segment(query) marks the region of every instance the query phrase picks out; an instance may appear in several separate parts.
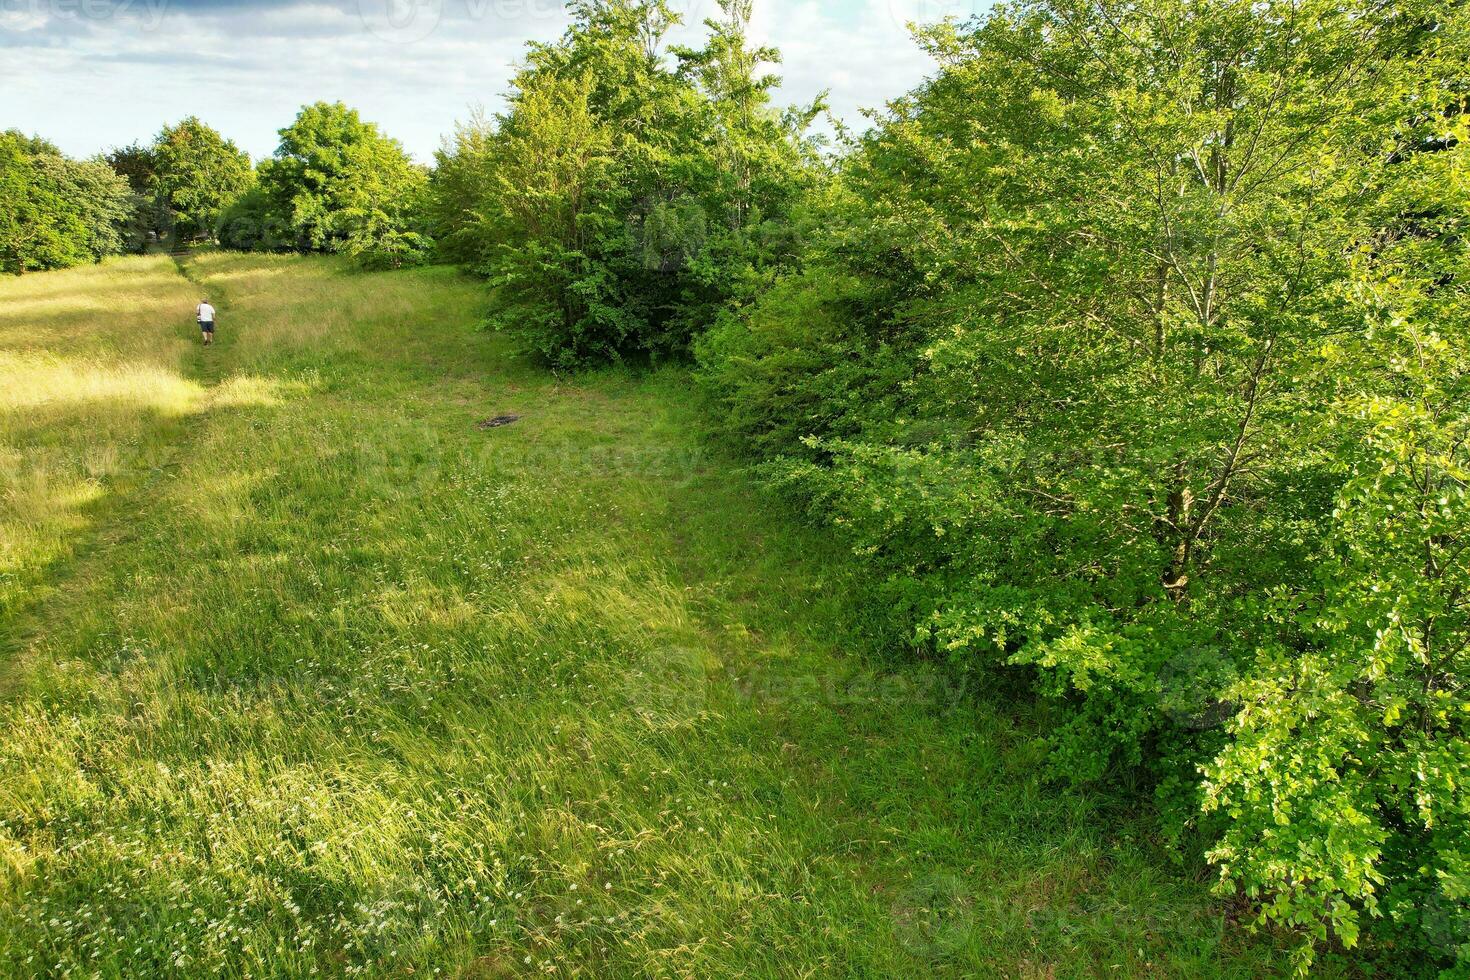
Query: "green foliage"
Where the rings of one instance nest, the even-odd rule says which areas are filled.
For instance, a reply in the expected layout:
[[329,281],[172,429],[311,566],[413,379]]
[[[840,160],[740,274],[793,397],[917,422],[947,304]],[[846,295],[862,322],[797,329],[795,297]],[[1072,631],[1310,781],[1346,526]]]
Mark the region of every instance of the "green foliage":
[[289,224],[273,212],[271,199],[265,188],[257,184],[241,195],[221,212],[216,231],[219,242],[223,247],[244,251],[289,251],[294,241]]
[[174,218],[171,208],[157,194],[157,156],[152,145],[147,146],[135,142],[125,147],[114,148],[103,157],[116,173],[126,180],[134,195],[133,214],[125,233],[128,251],[142,252],[149,241],[166,237],[172,229]]
[[104,158],[114,171],[126,179],[133,192],[140,195],[150,194],[154,191],[158,164],[154,147],[135,142],[127,146],[115,148],[107,153]]
[[[158,199],[173,215],[176,234],[187,240],[213,237],[220,213],[255,182],[249,156],[196,117],[190,117],[173,126],[165,126],[156,139],[151,152],[151,187]],[[131,182],[141,169],[139,161],[130,157],[124,161]]]
[[[1241,708],[1231,725],[1233,741],[1209,767],[1207,808],[1231,817],[1214,854],[1228,880],[1269,898],[1262,915],[1299,924],[1321,938],[1327,925],[1346,937],[1358,934],[1360,907],[1383,917],[1367,924],[1428,960],[1455,961],[1460,972],[1470,971],[1470,756],[1465,739],[1470,718],[1470,423],[1470,294],[1464,277],[1470,265],[1470,167],[1463,149],[1470,136],[1466,115],[1426,115],[1417,149],[1400,150],[1373,210],[1379,233],[1361,245],[1351,286],[1366,328],[1323,349],[1325,368],[1337,375],[1342,390],[1319,439],[1334,448],[1341,476],[1322,559],[1306,587],[1272,594],[1269,613],[1300,639],[1263,645],[1249,671],[1226,695]],[[1427,88],[1429,104],[1450,104],[1457,94]],[[1455,58],[1465,64],[1463,32]]]
[[517,77],[509,111],[490,122],[479,118],[460,128],[439,156],[431,208],[445,254],[489,278],[494,288],[493,324],[513,331],[524,347],[559,365],[576,365],[628,356],[657,357],[679,354],[723,310],[748,298],[796,256],[791,228],[805,192],[820,176],[802,132],[816,110],[783,119],[769,107],[774,78],[757,74],[760,64],[776,60],[775,52],[747,47],[748,3],[725,3],[725,20],[710,23],[711,43],[702,51],[676,49],[673,67],[660,52],[664,35],[677,19],[663,0],[573,3],[573,25],[558,43],[532,45],[526,68]]
[[[1367,914],[1391,946],[1448,964],[1464,937],[1466,816],[1464,523],[1466,301],[1465,116],[1444,110],[1463,101],[1464,11],[1423,5],[1098,3],[1044,0],[922,35],[944,69],[865,137],[847,161],[801,269],[699,343],[700,359],[726,435],[755,454],[772,483],[803,499],[874,565],[921,638],[972,670],[1021,669],[1059,711],[1049,767],[1056,775],[1086,782],[1140,769],[1151,773],[1176,835],[1192,824],[1212,838],[1223,886],[1260,899],[1261,920],[1301,930],[1303,966],[1317,940],[1357,943]],[[1436,907],[1433,928],[1414,909]]]
[[[515,111],[495,134],[490,162],[493,184],[473,222],[454,233],[458,241],[473,237],[480,270],[490,276],[503,317],[511,319],[526,344],[554,362],[575,363],[596,356],[612,357],[633,327],[611,277],[588,260],[594,238],[618,231],[616,180],[602,177],[603,171],[614,169],[612,129],[595,118],[589,105],[593,83],[585,76],[573,81],[552,78],[521,94]],[[455,160],[448,167],[464,166]]]
[[807,134],[823,103],[780,114],[771,103],[779,52],[750,43],[751,0],[721,0],[702,48],[664,48],[677,17],[666,0],[574,0],[563,37],[531,47],[504,114],[460,125],[429,173],[342,103],[305,106],[253,183],[247,158],[194,118],[98,163],[67,161],[54,147],[7,132],[0,147],[0,263],[17,272],[91,260],[160,225],[136,195],[157,195],[191,235],[213,230],[232,249],[340,252],[366,268],[400,268],[438,253],[489,280],[492,324],[556,367],[695,354],[723,436],[767,483],[832,528],[872,575],[871,632],[893,631],[963,672],[1032,686],[1051,721],[1043,769],[1056,780],[1152,787],[1175,853],[1207,855],[1222,894],[1245,896],[1257,926],[1288,931],[1303,973],[1322,949],[1366,947],[1373,970],[1470,977],[1470,334],[1470,14],[1459,0],[1201,0],[1024,0],[963,25],[949,21],[918,33],[940,70],[829,166]]
[[427,172],[412,162],[398,142],[381,134],[375,125],[341,103],[318,103],[304,107],[292,125],[280,131],[281,141],[275,156],[259,165],[260,194],[243,200],[222,218],[223,239],[234,247],[275,250],[286,246],[300,251],[328,251],[348,254],[369,268],[389,268],[415,264],[426,258],[432,244],[422,225]]
[[94,261],[124,248],[126,231],[135,213],[136,202],[125,181],[103,161],[72,161],[47,142],[12,131],[0,132],[0,271],[16,273],[70,266]]

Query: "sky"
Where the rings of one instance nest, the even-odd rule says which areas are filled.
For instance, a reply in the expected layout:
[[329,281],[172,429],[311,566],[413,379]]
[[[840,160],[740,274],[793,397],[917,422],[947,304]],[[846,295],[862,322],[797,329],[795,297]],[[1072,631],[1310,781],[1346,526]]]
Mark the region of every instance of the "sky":
[[[0,129],[15,128],[45,137],[80,158],[154,135],[163,124],[196,114],[257,158],[269,155],[301,104],[344,100],[427,163],[444,135],[476,108],[497,111],[527,41],[559,37],[567,23],[564,0],[7,0],[0,0]],[[784,54],[780,103],[806,103],[825,88],[835,113],[850,125],[862,128],[861,108],[879,107],[920,83],[934,66],[909,37],[907,23],[973,15],[990,4],[983,0],[757,0],[752,32],[756,42],[776,45]],[[677,43],[699,43],[703,19],[718,13],[715,0],[671,0],[686,22],[671,39]]]

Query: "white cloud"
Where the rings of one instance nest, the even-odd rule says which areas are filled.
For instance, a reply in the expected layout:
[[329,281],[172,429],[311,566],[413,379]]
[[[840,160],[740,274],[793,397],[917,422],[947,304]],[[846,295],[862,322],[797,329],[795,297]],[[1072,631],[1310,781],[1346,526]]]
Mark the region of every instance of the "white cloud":
[[[420,159],[428,159],[444,134],[475,105],[498,109],[528,40],[553,40],[566,28],[567,17],[561,0],[287,0],[265,5],[226,0],[169,0],[158,19],[144,0],[115,0],[114,17],[34,19],[38,6],[0,2],[0,105],[5,108],[0,124],[43,134],[79,156],[151,136],[164,123],[196,113],[258,157],[274,150],[276,130],[290,122],[300,105],[320,99],[346,101],[400,140]],[[830,89],[833,110],[850,124],[860,124],[862,107],[880,107],[920,82],[933,65],[908,37],[904,22],[937,13],[966,13],[981,0],[765,0],[758,4],[753,34],[783,51],[781,101],[801,104]],[[718,13],[714,0],[678,0],[686,21],[674,40],[697,45],[703,36],[702,19]]]
[[38,6],[17,6],[13,8],[0,5],[0,32],[26,33],[43,29],[48,23],[50,19],[47,13]]

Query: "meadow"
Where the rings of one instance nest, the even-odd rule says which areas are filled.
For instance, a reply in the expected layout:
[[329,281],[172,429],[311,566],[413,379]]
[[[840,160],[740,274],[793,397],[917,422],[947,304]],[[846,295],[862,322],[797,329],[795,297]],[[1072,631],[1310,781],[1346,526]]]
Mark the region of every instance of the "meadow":
[[[481,287],[445,268],[362,274],[342,259],[197,252],[177,262],[158,254],[0,281],[0,973],[7,977],[122,976],[1264,976],[1286,969],[1279,949],[1236,928],[1200,869],[1169,863],[1144,806],[1048,785],[1040,773],[1043,728],[1024,694],[968,689],[905,652],[873,647],[861,569],[704,443],[687,373],[677,368],[556,375],[515,358],[501,336],[480,331]],[[202,294],[221,309],[216,346],[198,347],[191,310]]]

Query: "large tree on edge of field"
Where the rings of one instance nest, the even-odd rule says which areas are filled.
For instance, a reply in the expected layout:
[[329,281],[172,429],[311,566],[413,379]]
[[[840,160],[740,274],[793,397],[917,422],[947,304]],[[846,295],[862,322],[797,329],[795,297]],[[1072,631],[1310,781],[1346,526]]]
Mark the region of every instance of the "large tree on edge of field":
[[249,156],[212,128],[191,116],[174,125],[163,127],[152,148],[153,190],[160,203],[172,213],[177,233],[186,240],[213,237],[221,211],[253,185],[254,177]]
[[259,166],[261,196],[257,204],[268,222],[290,236],[290,247],[305,251],[338,251],[353,255],[366,265],[395,266],[421,260],[431,243],[423,228],[424,197],[428,173],[410,159],[399,142],[382,134],[375,124],[363,120],[357,111],[341,103],[318,103],[304,107],[290,126],[280,131],[281,140],[275,155]]
[[923,642],[961,667],[1027,676],[1055,708],[1049,770],[1080,781],[1150,774],[1161,800],[1208,842],[1224,888],[1254,899],[1260,920],[1299,932],[1304,970],[1322,939],[1353,945],[1367,929],[1420,963],[1470,959],[1466,711],[1465,455],[1466,243],[1464,118],[1442,108],[1464,103],[1464,5],[1054,0],[1006,7],[984,21],[935,28],[924,37],[943,70],[888,115],[850,158],[803,267],[700,344],[705,376],[731,434],[762,456],[762,471],[849,538]]
[[123,248],[124,230],[135,213],[135,200],[125,181],[104,162],[69,160],[52,144],[12,131],[0,132],[0,270],[15,273],[70,266],[96,260]]

